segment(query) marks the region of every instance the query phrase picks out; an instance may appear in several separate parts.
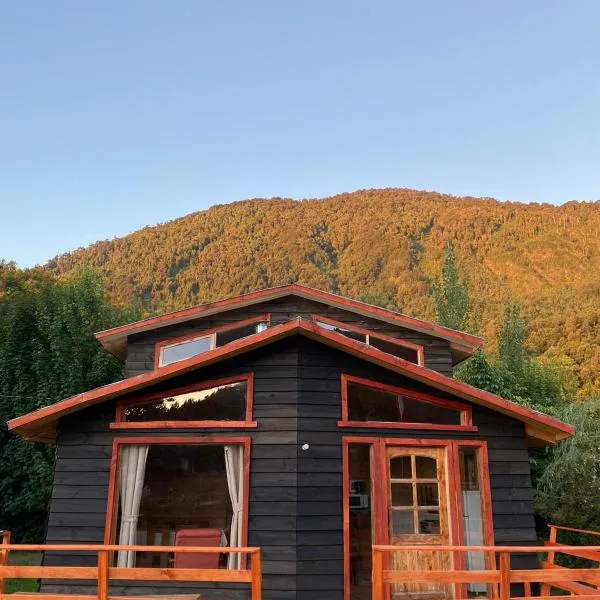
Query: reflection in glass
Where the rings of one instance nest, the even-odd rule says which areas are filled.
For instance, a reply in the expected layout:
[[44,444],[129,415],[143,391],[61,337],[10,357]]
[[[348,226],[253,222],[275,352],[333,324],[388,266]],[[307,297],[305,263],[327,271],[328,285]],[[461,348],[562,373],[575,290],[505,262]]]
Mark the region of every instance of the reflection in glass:
[[440,406],[404,395],[378,389],[350,381],[347,384],[348,412],[349,421],[403,422],[412,423],[431,423],[449,425],[461,425],[461,411]]
[[414,534],[414,516],[412,511],[408,511],[392,510],[392,535],[407,535]]
[[130,422],[157,421],[203,421],[208,420],[245,421],[247,386],[247,380],[196,391],[193,391],[167,397],[146,403],[135,405],[125,408],[123,419]]
[[422,479],[437,479],[437,461],[433,458],[420,456],[416,456],[416,474],[417,478]]
[[[465,446],[459,448],[459,460],[461,483],[461,493],[463,516],[464,542],[468,546],[479,546],[484,545],[483,528],[481,487],[479,478],[478,449],[473,447]],[[480,570],[485,569],[485,558],[483,553],[477,552],[466,552],[467,570]],[[488,593],[487,586],[483,584],[468,584],[467,589],[469,597]]]
[[391,485],[392,507],[409,507],[413,505],[412,483],[392,483]]
[[416,483],[417,495],[417,506],[439,506],[438,491],[438,483]]
[[390,477],[393,479],[412,479],[412,473],[411,456],[403,456],[390,459]]
[[161,366],[189,358],[196,355],[206,352],[212,348],[212,335],[200,338],[165,347],[161,349],[160,362]]
[[419,531],[420,534],[439,535],[440,533],[440,518],[439,511],[435,510],[428,510],[424,511],[417,511]]

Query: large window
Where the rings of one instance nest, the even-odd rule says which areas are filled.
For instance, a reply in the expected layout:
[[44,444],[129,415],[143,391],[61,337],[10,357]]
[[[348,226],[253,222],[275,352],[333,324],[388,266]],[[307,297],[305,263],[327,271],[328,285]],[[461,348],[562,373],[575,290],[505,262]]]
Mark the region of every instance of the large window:
[[112,424],[112,428],[157,428],[178,426],[183,427],[252,427],[256,425],[252,419],[253,374],[247,374],[218,380],[202,382],[185,388],[181,388],[168,392],[160,392],[121,401],[117,406],[116,423]]
[[341,381],[342,391],[342,419],[338,424],[339,426],[428,429],[451,430],[473,430],[470,407],[461,403],[445,399],[440,399],[426,394],[344,374]]
[[313,321],[322,328],[337,333],[354,340],[364,343],[380,350],[421,366],[424,366],[424,355],[423,346],[404,340],[399,339],[355,326],[336,321],[328,318],[317,315],[313,315]]
[[[246,545],[247,529],[247,502],[248,470],[245,458],[249,448],[249,441],[241,438],[223,439],[198,438],[173,440],[163,443],[160,439],[136,438],[118,441],[118,467],[111,475],[112,491],[107,520],[107,541],[122,545],[171,546],[187,545],[214,547],[237,547]],[[213,554],[168,554],[160,552],[137,552],[124,550],[117,553],[116,564],[121,567],[136,567],[240,568],[241,560],[239,553],[227,554],[217,551]]]
[[264,315],[239,322],[233,323],[213,329],[157,343],[155,349],[155,366],[160,367],[192,357],[264,330],[268,328],[270,319],[269,315]]

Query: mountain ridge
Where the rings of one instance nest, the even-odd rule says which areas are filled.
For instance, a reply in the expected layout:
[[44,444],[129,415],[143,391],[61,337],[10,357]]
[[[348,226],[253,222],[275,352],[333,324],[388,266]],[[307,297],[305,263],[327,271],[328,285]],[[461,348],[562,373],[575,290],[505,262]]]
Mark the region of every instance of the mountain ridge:
[[581,385],[580,395],[600,394],[600,240],[600,202],[569,202],[562,205],[500,201],[490,198],[462,197],[403,188],[387,188],[343,193],[320,199],[249,199],[218,205],[58,256],[44,267],[60,277],[86,264],[101,273],[109,298],[120,305],[139,301],[151,311],[173,310],[263,288],[295,282],[355,297],[375,298],[412,316],[433,320],[434,314],[429,288],[440,272],[444,245],[452,239],[463,276],[468,284],[473,305],[471,329],[484,336],[492,348],[504,305],[518,301],[530,323],[530,348],[544,359],[557,363]]

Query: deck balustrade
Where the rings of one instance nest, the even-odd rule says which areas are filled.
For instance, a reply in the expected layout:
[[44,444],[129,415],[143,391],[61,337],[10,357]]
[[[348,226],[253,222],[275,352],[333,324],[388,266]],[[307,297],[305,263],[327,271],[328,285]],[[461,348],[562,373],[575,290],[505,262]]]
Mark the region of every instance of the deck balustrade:
[[[111,582],[133,582],[146,581],[169,582],[198,582],[247,584],[250,592],[250,600],[262,600],[261,556],[259,547],[233,547],[151,546],[99,545],[89,544],[10,544],[10,532],[1,532],[0,559],[0,599],[39,600],[43,595],[32,593],[5,594],[5,579],[54,579],[75,581],[90,580],[98,582],[96,596],[77,594],[50,594],[52,600],[89,600],[95,597],[99,600],[112,600],[116,598],[130,600],[147,600],[149,599],[130,596],[113,596],[108,593]],[[249,567],[240,569],[178,568],[122,568],[110,566],[112,555],[120,550],[140,552],[204,554],[239,553],[248,557]],[[68,551],[74,553],[97,553],[97,566],[23,566],[7,564],[10,551],[39,552]]]

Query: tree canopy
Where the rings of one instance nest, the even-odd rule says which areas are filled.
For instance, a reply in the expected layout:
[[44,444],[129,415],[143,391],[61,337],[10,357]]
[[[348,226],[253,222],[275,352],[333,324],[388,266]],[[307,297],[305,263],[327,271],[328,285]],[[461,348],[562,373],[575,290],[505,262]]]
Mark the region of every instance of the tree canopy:
[[23,441],[7,432],[6,421],[75,394],[106,384],[122,377],[122,364],[102,349],[93,336],[94,332],[132,320],[134,315],[129,311],[113,308],[105,298],[100,279],[87,268],[66,280],[56,281],[40,270],[20,271],[12,264],[0,263],[0,416],[0,490],[3,500],[0,506],[0,529],[12,530],[17,540],[43,540],[52,476],[53,448]]

